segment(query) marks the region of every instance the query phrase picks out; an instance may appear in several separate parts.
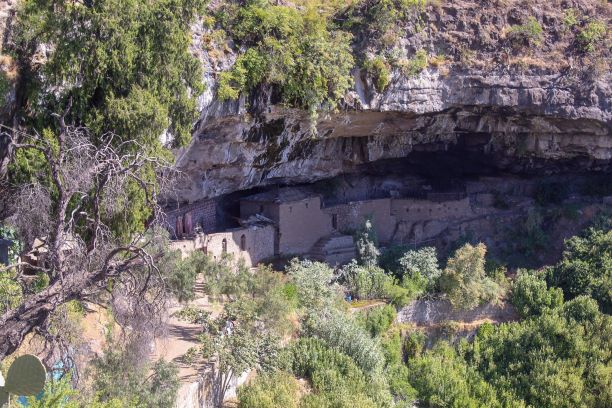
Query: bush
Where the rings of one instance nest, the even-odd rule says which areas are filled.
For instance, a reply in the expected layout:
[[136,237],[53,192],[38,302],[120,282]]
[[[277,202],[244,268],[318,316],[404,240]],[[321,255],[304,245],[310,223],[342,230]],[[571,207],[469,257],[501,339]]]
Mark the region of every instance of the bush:
[[577,36],[577,39],[583,51],[587,52],[591,52],[595,50],[596,45],[605,38],[606,34],[607,28],[605,23],[597,20],[595,20],[586,24],[586,26],[581,30]]
[[297,295],[298,305],[303,308],[317,310],[332,306],[338,299],[339,295],[337,290],[331,283],[334,272],[327,264],[317,262],[305,261],[300,261],[294,258],[286,268],[286,272],[290,277],[297,290]]
[[[335,349],[328,346],[320,340],[311,338],[302,338],[290,346],[288,350],[289,364],[293,373],[297,376],[309,379],[316,394],[302,400],[300,406],[312,407],[325,406],[348,406],[349,400],[359,406],[375,408],[377,406],[372,398],[375,390],[366,380],[366,375],[353,361],[350,357]],[[329,404],[334,400],[337,404]],[[341,400],[346,403],[338,404]]]
[[485,267],[485,262],[486,246],[481,243],[476,246],[470,244],[466,244],[457,250],[453,256],[449,259],[440,279],[440,286],[443,292],[447,294],[454,308],[471,309],[482,303],[498,300],[503,291],[499,285],[486,276]]
[[428,352],[419,358],[408,361],[409,379],[411,384],[418,392],[418,399],[427,406],[436,407],[503,407],[497,397],[495,388],[484,381],[477,372],[465,363],[448,344],[441,343],[433,350]]
[[563,304],[563,292],[558,288],[548,288],[545,281],[526,271],[519,271],[517,278],[513,284],[512,291],[511,300],[514,305],[522,317],[527,317],[541,314],[545,311],[559,307]]
[[561,288],[565,296],[569,300],[581,295],[592,296],[598,303],[604,313],[612,313],[612,230],[604,231],[591,228],[582,236],[575,236],[565,241],[566,248],[561,261],[550,270],[547,279],[549,285]]
[[390,327],[394,321],[397,315],[395,308],[388,305],[381,307],[376,307],[364,310],[359,315],[361,323],[366,330],[366,331],[370,333],[372,337],[377,337],[386,332]]
[[378,265],[378,259],[380,255],[380,252],[378,248],[378,241],[375,230],[373,226],[372,221],[368,219],[365,223],[363,228],[357,235],[356,240],[357,256],[357,260],[360,265],[371,267]]
[[539,22],[533,17],[529,17],[527,22],[525,24],[512,26],[508,32],[509,38],[513,41],[526,43],[532,45],[540,45],[542,40],[543,34],[543,30]]
[[248,2],[243,6],[238,7],[227,5],[221,9],[221,14],[227,14],[219,19],[221,24],[246,51],[238,57],[232,69],[221,75],[217,95],[221,100],[236,99],[242,92],[247,92],[263,84],[272,85],[278,87],[284,103],[296,107],[306,108],[313,114],[321,108],[335,109],[338,101],[352,85],[351,69],[355,63],[350,48],[351,35],[345,32],[332,29],[328,16],[322,14],[312,7],[299,8],[283,5],[271,5],[266,1],[260,2]]
[[416,399],[417,395],[416,391],[409,382],[409,372],[408,367],[402,363],[395,364],[388,367],[385,372],[390,391],[396,400],[396,407],[402,407],[397,402],[401,401],[406,404],[411,403],[405,407],[413,406],[412,402]]
[[424,353],[426,346],[427,340],[427,336],[423,331],[419,330],[415,330],[410,333],[405,339],[404,344],[404,349],[408,358],[411,359],[419,357]]
[[310,320],[306,322],[305,332],[309,335],[317,338],[321,340],[328,346],[338,350],[347,355],[366,373],[373,375],[377,372],[380,372],[384,364],[384,357],[377,341],[371,338],[367,332],[363,329],[351,318],[345,314],[335,311],[330,311],[327,313],[316,316],[311,316]]
[[418,278],[418,276],[422,277],[426,280],[429,287],[434,288],[441,273],[439,267],[435,247],[425,247],[417,250],[409,250],[400,258],[399,263],[402,268],[402,278]]
[[238,388],[237,395],[239,402],[239,407],[244,408],[274,408],[278,407],[297,408],[299,400],[299,385],[296,379],[290,374],[285,372],[280,371],[270,374],[264,374],[257,377],[249,384]]
[[416,52],[414,57],[408,60],[400,61],[400,67],[403,74],[408,77],[417,75],[427,67],[427,55],[426,51],[421,49]]
[[385,273],[382,269],[377,266],[365,266],[359,265],[354,260],[344,267],[341,273],[348,291],[355,297],[359,299],[374,299],[384,297],[387,293],[386,289],[391,282],[392,284],[392,278]]
[[384,57],[377,56],[377,57],[367,60],[364,66],[368,74],[372,76],[376,88],[378,92],[383,92],[387,87],[390,82],[390,78],[391,74],[388,66],[384,58]]

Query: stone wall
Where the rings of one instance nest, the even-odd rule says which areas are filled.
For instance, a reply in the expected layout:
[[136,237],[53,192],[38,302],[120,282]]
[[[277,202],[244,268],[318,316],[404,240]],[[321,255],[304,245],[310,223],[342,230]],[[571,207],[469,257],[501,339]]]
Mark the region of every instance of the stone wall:
[[396,222],[391,210],[391,198],[358,201],[326,208],[322,210],[331,217],[336,217],[336,229],[341,232],[350,232],[357,231],[364,226],[366,219],[370,218],[377,234],[379,241],[384,242],[390,241],[395,230]]
[[279,205],[279,253],[285,255],[307,253],[319,239],[333,233],[331,216],[322,211],[320,197],[316,196],[296,202],[284,203]]
[[253,226],[245,228],[239,228],[227,231],[206,235],[206,246],[208,253],[214,257],[218,257],[222,255],[224,251],[224,240],[226,244],[226,252],[233,255],[237,259],[243,258],[248,266],[254,266],[263,260],[274,256],[274,242],[276,231],[273,225],[268,225],[264,226]]
[[241,200],[240,205],[240,217],[243,219],[247,219],[251,216],[258,214],[262,215],[278,223],[279,221],[279,205],[274,203],[269,203],[258,201],[251,201],[247,200]]
[[192,239],[180,240],[172,241],[170,245],[171,249],[180,250],[184,256],[188,256],[192,252],[196,250],[201,250],[211,255],[215,259],[222,256],[224,252],[234,255],[235,259],[243,259],[247,266],[254,266],[263,260],[270,258],[274,256],[274,242],[276,231],[275,227],[271,225],[253,226],[234,229],[222,232],[199,235]]
[[445,300],[415,300],[400,310],[397,315],[397,322],[402,323],[410,323],[418,325],[429,325],[442,323],[446,321],[458,321],[466,323],[470,323],[486,319],[499,322],[515,320],[518,317],[514,308],[510,303],[503,303],[498,305],[490,304],[481,305],[471,310],[465,310],[453,309],[451,303]]
[[470,204],[470,199],[467,197],[461,200],[457,200],[440,202],[435,202],[427,200],[411,199],[393,199],[391,202],[391,213],[395,216],[398,221],[411,222],[411,223],[437,219],[458,219],[473,216]]
[[[215,200],[202,200],[185,205],[180,205],[176,208],[169,209],[166,213],[166,227],[169,231],[172,238],[181,238],[184,236],[191,236],[197,226],[201,227],[204,233],[213,232],[217,229],[217,217],[216,204]],[[182,231],[177,231],[178,225],[182,225]],[[188,218],[192,219],[189,223]]]

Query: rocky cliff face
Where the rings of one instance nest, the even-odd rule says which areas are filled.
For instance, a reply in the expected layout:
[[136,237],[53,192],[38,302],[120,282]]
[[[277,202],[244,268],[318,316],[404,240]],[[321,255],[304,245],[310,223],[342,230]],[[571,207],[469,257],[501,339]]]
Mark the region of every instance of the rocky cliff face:
[[203,108],[203,113],[191,145],[179,155],[178,165],[191,179],[181,190],[180,197],[190,201],[266,184],[310,182],[359,170],[359,166],[385,159],[405,158],[415,151],[436,151],[463,150],[498,168],[515,172],[524,172],[543,169],[548,172],[566,169],[608,171],[612,157],[612,137],[610,133],[610,121],[612,117],[612,95],[609,75],[591,84],[571,83],[563,75],[453,73],[443,78],[436,69],[428,69],[415,78],[406,79],[397,74],[385,93],[377,94],[372,85],[355,74],[355,90],[348,95],[345,107],[339,112],[326,115],[317,122],[315,136],[311,134],[309,120],[306,113],[271,104],[255,117],[245,107],[244,99],[237,103],[221,103],[212,98]]
[[[263,185],[305,183],[349,173],[387,159],[409,159],[415,152],[440,151],[439,160],[444,160],[444,152],[462,155],[473,164],[517,173],[574,170],[611,171],[612,139],[611,133],[612,103],[611,75],[608,68],[596,75],[574,69],[572,65],[586,61],[559,52],[570,44],[562,34],[561,11],[541,1],[536,14],[549,25],[546,38],[540,52],[528,57],[541,62],[518,68],[514,62],[527,57],[506,47],[503,34],[512,21],[518,21],[526,12],[518,1],[508,6],[455,1],[428,9],[427,31],[418,33],[408,31],[399,41],[405,49],[414,49],[430,43],[445,43],[459,49],[461,40],[477,51],[471,53],[472,63],[460,63],[461,55],[451,54],[449,65],[428,67],[416,76],[408,77],[393,69],[389,86],[382,92],[377,92],[371,78],[361,70],[354,69],[354,88],[346,95],[339,111],[320,115],[314,127],[306,112],[278,105],[266,90],[237,101],[223,103],[215,99],[215,71],[227,70],[234,56],[229,52],[221,59],[212,60],[206,51],[201,51],[200,33],[196,29],[195,45],[207,71],[208,92],[200,98],[202,115],[196,125],[192,144],[178,154],[177,164],[190,178],[178,188],[179,199],[190,201]],[[608,62],[607,55],[598,57]]]

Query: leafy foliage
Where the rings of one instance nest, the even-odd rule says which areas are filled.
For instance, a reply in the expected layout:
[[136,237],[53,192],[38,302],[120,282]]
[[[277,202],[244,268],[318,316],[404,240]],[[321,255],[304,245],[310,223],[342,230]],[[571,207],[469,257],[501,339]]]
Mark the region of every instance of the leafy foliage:
[[439,269],[437,256],[435,247],[424,247],[417,250],[409,250],[399,259],[399,263],[402,269],[402,277],[414,278],[419,275],[425,278],[429,287],[434,287],[441,274],[441,270]]
[[354,260],[350,263],[342,268],[341,275],[343,277],[346,288],[353,296],[359,299],[372,299],[384,297],[386,295],[388,285],[392,283],[392,278],[382,269],[377,266],[370,266],[360,265]]
[[485,262],[486,246],[481,243],[475,246],[467,244],[457,250],[453,256],[449,259],[440,279],[440,284],[442,291],[446,293],[454,307],[466,309],[470,309],[475,307],[482,303],[496,300],[502,295],[502,288],[492,280],[486,276],[485,267]]
[[238,388],[237,396],[239,401],[239,407],[244,408],[273,408],[277,407],[298,408],[299,397],[298,399],[299,385],[296,379],[289,373],[280,371],[273,373],[259,376],[249,385]]
[[343,96],[353,82],[349,72],[355,63],[349,46],[351,37],[348,33],[333,29],[327,16],[318,12],[314,6],[301,9],[283,5],[272,5],[265,1],[250,1],[241,7],[226,7],[223,11],[222,25],[240,45],[246,48],[245,52],[239,56],[232,69],[221,75],[218,91],[219,99],[235,99],[243,92],[248,92],[263,84],[279,87],[284,102],[291,106],[307,108],[313,115],[320,108],[334,109],[338,100]]
[[366,331],[370,333],[372,337],[377,337],[386,332],[394,321],[397,315],[395,308],[388,305],[380,307],[376,307],[364,310],[360,313],[359,318],[360,322]]
[[610,314],[612,310],[612,230],[599,230],[591,228],[582,236],[575,236],[567,240],[565,244],[566,248],[561,261],[549,270],[547,280],[549,284],[561,288],[565,296],[569,300],[581,295],[590,295],[597,301],[603,312]]
[[480,331],[468,353],[469,361],[474,364],[486,379],[498,388],[499,394],[514,395],[532,406],[545,407],[603,407],[609,404],[611,396],[607,385],[611,380],[609,368],[610,351],[608,346],[612,333],[612,324],[610,317],[599,312],[594,301],[586,297],[579,297],[552,311],[522,322],[503,324],[496,329]]
[[327,346],[319,340],[310,338],[305,338],[297,341],[289,349],[288,357],[290,366],[293,373],[298,376],[308,378],[311,382],[315,393],[304,398],[300,406],[310,407],[331,406],[346,406],[369,407],[388,406],[390,396],[382,397],[382,402],[375,383],[368,383],[366,374],[356,365],[350,357],[335,349]]
[[521,25],[515,25],[511,27],[508,31],[509,38],[516,42],[521,42],[526,43],[530,45],[540,45],[543,37],[543,30],[540,24],[537,19],[532,16],[530,16],[527,21],[527,22]]
[[371,59],[366,60],[364,67],[367,73],[372,76],[377,92],[383,92],[387,87],[390,82],[391,78],[390,79],[391,74],[388,66],[384,58],[385,57],[378,56]]
[[353,359],[353,360],[364,372],[373,374],[380,371],[384,363],[384,357],[378,343],[369,336],[353,319],[338,311],[330,311],[330,312],[313,316],[306,323],[306,333],[311,336],[318,338],[325,342],[328,346],[339,350]]
[[471,367],[447,344],[441,343],[433,350],[416,359],[409,361],[408,368],[410,382],[418,392],[419,399],[433,407],[497,407],[508,406],[517,407],[526,406],[518,403],[513,403],[503,406],[497,398],[496,390],[481,377],[478,372]]
[[372,222],[369,218],[365,223],[363,229],[358,234],[356,239],[357,257],[357,262],[361,265],[368,267],[376,266],[378,263],[378,259],[380,255],[380,252],[378,248],[378,241],[375,230],[373,226]]
[[563,302],[563,293],[561,289],[557,288],[547,288],[546,282],[542,279],[538,278],[534,273],[530,273],[526,271],[519,271],[518,275],[513,284],[512,289],[511,301],[523,317],[528,317],[534,315],[539,315],[548,310],[554,309],[560,306]]
[[101,133],[111,131],[125,137],[136,138],[148,146],[155,146],[160,135],[167,127],[175,137],[178,146],[189,141],[192,121],[195,116],[195,101],[191,93],[201,91],[199,65],[188,49],[190,42],[189,27],[204,2],[191,0],[165,0],[148,3],[136,1],[103,0],[77,5],[68,1],[28,0],[23,5],[18,16],[17,52],[25,56],[39,44],[45,44],[51,52],[30,92],[37,96],[32,99],[36,113],[43,116],[51,112],[63,112],[68,100],[72,100],[72,115],[77,122]]
[[[29,133],[55,134],[59,127],[55,115],[66,113],[66,122],[73,126],[87,129],[89,141],[95,146],[100,146],[110,133],[115,134],[114,145],[119,154],[140,152],[153,157],[168,158],[171,154],[160,142],[162,135],[172,140],[174,146],[185,145],[191,138],[191,127],[197,115],[195,95],[202,92],[200,64],[189,51],[190,39],[189,27],[205,2],[198,0],[163,0],[151,2],[114,0],[75,3],[71,1],[27,0],[22,3],[16,17],[13,51],[27,77],[24,103],[20,108]],[[116,199],[129,210],[114,214],[109,224],[113,233],[127,241],[132,233],[142,231],[152,214],[147,195],[139,182],[130,180],[123,196]],[[11,164],[9,175],[12,182],[18,184],[36,179],[38,170],[47,175],[40,178],[43,184],[49,184],[49,173],[42,156],[21,150]],[[137,171],[139,179],[144,183],[156,184],[155,165],[148,163]],[[44,65],[36,57],[41,49],[46,50]]]
[[593,52],[595,49],[597,44],[603,40],[606,36],[607,28],[605,23],[598,20],[594,20],[587,23],[577,36],[577,39],[582,49],[587,52]]
[[300,261],[295,259],[287,266],[286,271],[296,286],[297,290],[298,303],[300,307],[313,310],[320,310],[332,306],[336,303],[339,297],[339,293],[336,287],[330,283],[334,277],[334,271],[327,265],[323,263],[306,261]]

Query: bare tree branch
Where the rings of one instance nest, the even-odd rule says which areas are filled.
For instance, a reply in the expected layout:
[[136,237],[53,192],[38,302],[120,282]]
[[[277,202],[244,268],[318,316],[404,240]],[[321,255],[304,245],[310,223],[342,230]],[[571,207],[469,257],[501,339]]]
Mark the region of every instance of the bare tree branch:
[[[46,343],[66,352],[66,347],[61,338],[49,333],[49,317],[61,305],[72,300],[91,300],[100,304],[100,297],[108,296],[108,285],[112,280],[113,288],[109,301],[117,313],[118,320],[131,330],[157,331],[160,326],[151,321],[151,316],[161,316],[165,300],[164,277],[157,265],[165,250],[164,234],[154,228],[156,219],[162,212],[158,205],[159,190],[167,185],[173,171],[171,166],[159,158],[147,155],[146,150],[135,140],[120,140],[113,134],[103,135],[95,146],[86,129],[69,127],[65,121],[70,106],[58,118],[59,130],[54,140],[48,140],[37,134],[31,135],[21,133],[19,142],[12,143],[13,150],[33,150],[42,154],[47,173],[40,174],[39,180],[19,188],[12,209],[13,215],[5,221],[14,227],[28,250],[35,250],[38,258],[36,266],[20,260],[2,270],[20,270],[25,266],[49,275],[49,286],[40,292],[26,297],[18,307],[7,311],[0,318],[0,360],[17,349],[28,333],[35,332],[42,336]],[[112,232],[111,220],[128,212],[131,204],[126,198],[130,183],[140,189],[152,214],[151,229],[132,236],[126,244]],[[149,179],[144,176],[145,171],[156,175],[156,179]],[[34,242],[43,243],[37,248],[33,248]]]

